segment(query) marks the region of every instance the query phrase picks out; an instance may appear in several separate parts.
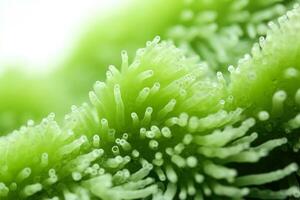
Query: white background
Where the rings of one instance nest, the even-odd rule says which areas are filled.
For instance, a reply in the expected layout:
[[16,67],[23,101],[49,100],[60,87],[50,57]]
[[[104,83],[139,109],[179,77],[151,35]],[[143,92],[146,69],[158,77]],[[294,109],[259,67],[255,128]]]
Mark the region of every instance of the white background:
[[0,0],[0,69],[7,65],[12,65],[16,64],[26,68],[35,69],[31,71],[47,70],[62,58],[74,42],[74,39],[80,35],[80,27],[96,14],[103,14],[109,11],[118,5],[118,0],[49,0],[45,1],[41,0]]

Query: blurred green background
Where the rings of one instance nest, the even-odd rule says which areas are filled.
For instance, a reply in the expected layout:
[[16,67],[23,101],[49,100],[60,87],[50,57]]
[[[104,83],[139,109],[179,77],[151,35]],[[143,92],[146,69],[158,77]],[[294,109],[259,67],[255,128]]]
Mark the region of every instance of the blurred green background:
[[74,103],[78,105],[87,100],[87,94],[96,80],[104,80],[107,67],[111,64],[119,66],[121,61],[120,50],[126,50],[131,60],[134,56],[136,50],[144,46],[148,40],[152,40],[158,34],[164,39],[174,40],[175,44],[185,50],[186,54],[198,57],[201,61],[206,61],[213,71],[224,71],[226,76],[227,67],[231,64],[235,65],[238,59],[250,50],[252,44],[261,35],[266,34],[266,26],[267,22],[281,15],[291,6],[292,0],[270,0],[262,1],[254,0],[248,1],[220,0],[216,1],[198,0],[107,0],[100,1],[88,0],[83,2],[63,1],[54,0],[41,3],[37,0],[29,0],[25,2],[4,0],[0,2],[0,134],[4,135],[24,124],[30,119],[38,121],[53,111],[60,121]]

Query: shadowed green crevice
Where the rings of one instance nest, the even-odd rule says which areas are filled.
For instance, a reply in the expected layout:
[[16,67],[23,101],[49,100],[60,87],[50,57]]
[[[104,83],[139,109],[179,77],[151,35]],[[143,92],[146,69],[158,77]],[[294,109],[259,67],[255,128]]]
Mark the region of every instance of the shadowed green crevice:
[[[278,21],[270,22],[268,34],[265,38],[261,37],[258,43],[253,46],[251,53],[240,60],[236,68],[229,68],[231,75],[231,81],[229,84],[229,93],[233,98],[233,107],[245,107],[245,115],[255,117],[259,122],[252,130],[261,132],[260,140],[265,140],[276,137],[288,137],[288,144],[275,154],[279,156],[274,160],[264,165],[268,170],[272,166],[274,162],[278,162],[278,157],[283,162],[289,162],[291,161],[299,163],[298,153],[299,149],[299,130],[300,126],[299,109],[299,90],[300,86],[299,81],[299,41],[298,37],[299,27],[299,9],[297,5],[293,10],[287,12],[287,14],[279,18]],[[250,195],[254,198],[258,195],[264,195],[268,199],[275,199],[273,195],[280,196],[282,192],[277,192],[273,193],[268,190],[260,192],[253,190]],[[290,185],[293,187],[284,191],[286,193],[293,193],[297,188],[298,182],[296,176],[294,179],[284,185]]]

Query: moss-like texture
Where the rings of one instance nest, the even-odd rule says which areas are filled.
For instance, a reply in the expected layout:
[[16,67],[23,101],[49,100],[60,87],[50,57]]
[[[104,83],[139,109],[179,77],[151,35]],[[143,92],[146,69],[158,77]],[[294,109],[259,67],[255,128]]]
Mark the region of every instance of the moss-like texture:
[[264,193],[258,186],[278,180],[296,171],[298,165],[292,164],[281,170],[259,174],[246,174],[240,176],[237,168],[233,167],[231,163],[248,163],[248,167],[267,155],[273,149],[286,143],[286,138],[273,139],[257,146],[251,144],[259,135],[248,130],[255,124],[254,118],[244,119],[241,108],[225,112],[223,99],[227,94],[223,79],[219,76],[217,81],[210,77],[207,67],[185,57],[183,52],[167,42],[158,43],[158,37],[143,49],[139,49],[133,62],[129,64],[127,53],[122,51],[122,63],[120,72],[113,66],[109,67],[106,82],[97,82],[89,95],[93,107],[86,104],[80,107],[73,106],[71,111],[61,128],[55,123],[53,113],[36,126],[30,121],[28,126],[0,139],[1,188],[0,193],[3,199],[39,199],[43,198],[66,199],[72,198],[87,199],[135,199],[150,197],[154,199],[183,199],[190,197],[197,199],[239,199],[249,194],[262,198],[272,194],[282,198],[289,196],[299,196],[299,191],[291,186],[285,191]]
[[[275,22],[271,22],[265,38],[260,38],[258,44],[254,44],[250,54],[239,60],[236,67],[232,66],[228,68],[230,75],[227,81],[222,72],[213,73],[211,68],[196,57],[186,55],[186,50],[176,48],[172,42],[162,41],[157,37],[152,41],[148,41],[145,48],[138,49],[133,59],[129,58],[126,51],[121,52],[121,63],[119,67],[109,65],[105,81],[97,81],[89,95],[90,103],[85,103],[78,107],[72,106],[63,123],[56,123],[53,113],[36,125],[31,121],[19,130],[0,138],[0,199],[101,199],[106,200],[139,199],[169,200],[174,199],[281,199],[300,197],[299,185],[297,181],[299,138],[296,134],[300,129],[299,107],[300,97],[299,62],[299,50],[300,8],[296,6]],[[267,6],[276,2],[268,1]]]
[[268,130],[274,134],[279,134],[288,135],[291,139],[290,143],[294,143],[295,150],[299,148],[298,137],[295,135],[300,127],[299,115],[300,83],[300,76],[299,72],[300,68],[299,58],[300,54],[299,49],[299,34],[300,18],[297,9],[287,12],[287,14],[281,17],[277,21],[269,23],[269,32],[267,36],[259,38],[259,43],[254,44],[251,54],[247,54],[244,58],[240,60],[236,68],[232,67],[229,70],[231,74],[231,82],[229,86],[230,93],[233,98],[233,106],[246,108],[247,115],[255,116],[264,123]]
[[[116,9],[112,14],[94,19],[87,27],[87,31],[83,34],[81,39],[58,74],[62,77],[63,83],[69,85],[70,92],[75,95],[74,102],[79,103],[85,100],[85,95],[90,89],[90,85],[96,81],[105,79],[105,72],[110,64],[120,65],[118,59],[120,50],[126,50],[129,55],[133,55],[137,48],[145,45],[145,42],[159,34],[164,40],[172,40],[179,47],[184,50],[187,55],[199,57],[203,61],[207,62],[212,71],[219,71],[226,72],[228,66],[236,64],[238,59],[250,50],[254,42],[258,40],[259,36],[265,36],[267,28],[267,22],[276,18],[286,12],[297,0],[268,0],[264,1],[254,0],[220,0],[216,1],[198,0],[177,0],[173,1],[169,0],[162,1],[158,0],[148,0],[142,1],[134,0],[130,0],[128,4]],[[68,74],[67,82],[65,77]]]
[[267,32],[267,23],[271,20],[283,15],[297,0],[267,0],[263,1],[257,0],[222,0],[218,1],[196,0],[185,1],[184,8],[180,16],[178,24],[177,24],[167,30],[167,37],[173,39],[179,47],[186,49],[187,52],[198,55],[204,60],[208,62],[211,68],[217,71],[226,71],[228,65],[235,65],[239,58],[244,54],[249,52],[254,42],[261,36],[265,36]]
[[[82,36],[69,57],[65,59],[58,71],[42,80],[38,77],[29,77],[37,80],[32,80],[21,81],[17,77],[28,76],[21,73],[15,77],[10,78],[11,82],[28,86],[27,90],[26,99],[37,100],[32,108],[32,103],[25,101],[21,103],[15,100],[23,98],[6,93],[7,89],[1,90],[0,94],[11,104],[4,103],[0,105],[1,114],[3,121],[0,125],[0,133],[5,134],[14,129],[29,118],[38,119],[53,110],[60,119],[66,107],[70,106],[70,102],[77,104],[86,100],[86,94],[90,89],[91,85],[97,80],[104,80],[106,70],[110,64],[120,65],[119,56],[121,50],[126,50],[129,55],[134,55],[137,48],[145,45],[146,41],[159,35],[165,40],[173,40],[177,46],[184,50],[189,56],[196,56],[207,63],[212,71],[225,71],[230,64],[235,65],[237,60],[245,53],[250,51],[253,42],[257,40],[259,36],[266,34],[267,22],[284,13],[296,0],[269,0],[265,1],[247,0],[236,1],[226,0],[215,1],[199,0],[178,0],[174,1],[168,0],[163,1],[159,0],[128,0],[113,12],[97,17],[84,27]],[[52,105],[44,106],[39,99],[42,95],[46,97]],[[6,86],[12,91],[19,91],[16,86]],[[6,84],[7,78],[4,78],[1,85],[12,85],[11,83]],[[41,88],[36,89],[29,85],[34,85]],[[6,110],[13,107],[8,114]],[[48,91],[46,96],[44,90]],[[16,94],[21,92],[13,92]]]

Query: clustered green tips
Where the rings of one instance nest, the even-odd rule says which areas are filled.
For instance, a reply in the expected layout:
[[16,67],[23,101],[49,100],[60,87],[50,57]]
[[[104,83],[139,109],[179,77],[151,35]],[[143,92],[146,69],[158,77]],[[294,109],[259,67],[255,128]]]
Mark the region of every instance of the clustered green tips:
[[[105,161],[108,167],[106,169],[119,167],[129,175],[127,170],[118,165],[125,165],[129,160],[130,156],[111,158],[104,158],[104,150],[100,148],[92,148],[92,145],[96,146],[95,141],[89,142],[87,136],[75,137],[71,130],[65,132],[58,127],[51,114],[48,118],[44,119],[39,125],[35,126],[31,123],[28,127],[23,127],[20,131],[1,138],[1,164],[0,193],[1,199],[40,199],[48,196],[53,196],[58,199],[71,199],[75,197],[82,199],[90,199],[89,191],[84,186],[76,185],[77,182],[85,178],[86,181],[82,182],[83,185],[89,185],[89,183],[94,183],[94,177],[103,175],[106,171],[99,164]],[[156,186],[150,186],[141,190],[137,190],[144,185],[146,186],[153,182],[148,179],[142,180],[147,173],[149,167],[145,165],[138,172],[134,173],[130,176],[131,180],[127,180],[123,188],[113,188],[119,195],[131,197],[133,199],[140,198],[141,195],[148,195],[153,193]],[[110,182],[105,183],[112,185],[115,181],[120,179],[121,171],[110,180]],[[98,184],[103,184],[103,182],[98,182]],[[120,198],[111,198],[114,199],[122,199]],[[91,192],[95,191],[91,188]]]
[[[244,54],[249,51],[253,43],[257,40],[259,35],[265,35],[267,28],[266,23],[286,12],[296,0],[220,0],[216,1],[198,0],[166,0],[162,1],[158,0],[147,0],[143,1],[131,0],[128,5],[123,6],[108,15],[103,16],[98,18],[90,24],[72,54],[55,74],[62,83],[62,87],[67,85],[67,90],[73,98],[73,103],[79,103],[86,100],[86,94],[90,88],[90,85],[97,80],[104,80],[105,76],[106,66],[113,61],[119,66],[118,59],[119,53],[122,49],[126,49],[131,55],[148,40],[156,35],[161,35],[164,40],[172,40],[182,49],[186,49],[186,54],[200,57],[204,61],[209,63],[210,69],[216,71],[226,71],[227,66],[231,64],[235,65],[238,59]],[[136,31],[136,27],[142,27],[147,24],[146,28]],[[68,73],[68,82],[64,77]]]
[[[157,35],[164,35],[165,30],[177,21],[178,16],[183,6],[183,0],[147,0],[141,1],[137,0],[121,1],[120,6],[116,6],[104,14],[100,12],[87,21],[83,28],[83,32],[75,43],[70,55],[66,58],[62,64],[54,74],[63,86],[67,86],[69,91],[73,97],[73,103],[80,103],[86,100],[86,93],[90,90],[90,86],[97,80],[105,80],[105,73],[109,64],[113,63],[120,66],[119,52],[124,49],[129,52],[129,56],[134,56],[136,49],[144,46],[145,42]],[[143,27],[137,31],[137,27]],[[68,77],[66,82],[66,74]]]
[[[184,111],[190,114],[203,114],[218,110],[223,107],[219,102],[223,95],[223,87],[222,83],[215,83],[211,81],[212,77],[208,70],[207,66],[203,64],[198,64],[192,59],[186,58],[181,51],[174,47],[171,43],[166,42],[158,43],[158,38],[151,42],[147,42],[147,48],[138,50],[137,54],[132,64],[128,66],[128,58],[126,52],[121,53],[123,61],[121,72],[111,65],[107,73],[107,83],[97,82],[94,87],[94,91],[90,92],[90,98],[92,103],[97,109],[99,115],[99,119],[106,118],[113,125],[120,129],[124,129],[126,124],[131,120],[132,116],[136,116],[137,120],[141,120],[145,125],[149,122],[155,120],[159,123],[163,119],[171,112],[179,114]],[[152,119],[151,114],[153,117],[152,111],[157,116]]]
[[[272,99],[273,106],[277,107],[286,100],[288,94],[295,94],[288,98],[293,98],[293,101],[298,101],[296,95],[300,85],[294,84],[299,81],[299,65],[297,57],[299,53],[298,47],[299,15],[299,8],[295,7],[294,10],[288,11],[287,14],[278,19],[278,25],[274,22],[269,22],[270,29],[266,37],[261,37],[258,44],[254,44],[251,52],[251,56],[247,54],[243,59],[239,60],[239,63],[236,69],[231,70],[231,81],[230,88],[235,97],[236,103],[245,108],[251,104],[256,105],[260,108],[266,108],[271,109],[269,100]],[[243,96],[236,94],[241,90],[249,92],[243,94]]]
[[[106,82],[95,82],[93,90],[89,94],[91,104],[85,102],[81,107],[73,106],[60,127],[54,119],[54,113],[50,115],[37,125],[31,120],[19,130],[0,138],[0,199],[68,199],[100,199],[107,200],[140,199],[168,200],[177,199],[241,199],[245,198],[266,199],[285,199],[289,197],[300,198],[300,189],[292,180],[298,170],[298,165],[285,158],[281,166],[290,163],[281,169],[273,165],[273,171],[261,172],[258,168],[254,173],[247,170],[256,166],[258,162],[269,155],[273,149],[284,146],[288,143],[297,152],[300,147],[300,141],[297,133],[300,127],[300,104],[299,65],[298,61],[299,51],[300,8],[296,7],[279,19],[277,24],[271,22],[266,38],[261,38],[259,44],[255,44],[251,52],[238,62],[237,67],[229,66],[230,79],[226,80],[220,71],[213,76],[208,66],[193,57],[186,57],[185,52],[177,48],[170,42],[160,42],[158,37],[148,42],[145,48],[139,49],[131,63],[126,51],[121,52],[122,62],[120,68],[110,65],[106,74]],[[293,183],[286,184],[283,188],[276,185],[272,190],[266,189],[268,185],[286,177]],[[239,11],[247,6],[253,9],[250,1],[239,1],[239,5],[232,1],[232,5]],[[258,14],[257,18],[269,19],[271,13],[265,10]],[[259,4],[262,8],[275,4],[276,0]],[[240,166],[246,166],[246,171]]]
[[204,60],[208,62],[210,66],[216,70],[220,70],[224,71],[224,68],[231,64],[235,64],[238,58],[250,50],[251,46],[258,36],[265,35],[268,29],[266,25],[267,22],[285,13],[292,3],[298,2],[289,0],[285,1],[279,0],[256,1],[250,0],[243,0],[239,1],[229,0],[222,0],[217,2],[213,1],[199,0],[189,0],[185,1],[185,7],[182,12],[178,24],[170,28],[167,33],[167,37],[172,39],[182,48],[187,50],[187,52],[198,55]]
[[[227,162],[256,162],[274,148],[286,143],[286,139],[280,139],[268,142],[256,148],[251,148],[250,144],[253,140],[243,136],[254,123],[253,119],[246,120],[238,129],[228,125],[223,131],[218,130],[211,134],[207,134],[212,130],[229,124],[233,124],[240,119],[241,109],[228,113],[222,110],[204,117],[200,116],[215,111],[206,105],[207,93],[200,87],[204,79],[206,89],[209,85],[207,81],[201,76],[190,77],[195,65],[190,66],[181,52],[173,46],[164,42],[160,43],[156,40],[149,42],[146,48],[138,51],[137,57],[129,67],[127,57],[123,52],[123,61],[121,71],[111,67],[107,73],[108,77],[106,83],[100,82],[96,83],[94,92],[90,93],[91,102],[97,108],[101,126],[100,141],[103,136],[103,146],[111,142],[113,146],[111,150],[113,154],[119,154],[123,151],[125,152],[133,148],[132,154],[143,158],[157,167],[156,173],[160,181],[168,181],[173,184],[167,186],[172,188],[172,199],[177,194],[183,199],[188,195],[197,196],[223,195],[240,197],[246,194],[246,190],[217,184],[213,179],[224,179],[231,183],[237,174],[236,170],[227,168],[221,164]],[[189,182],[197,177],[199,172],[202,177],[208,176],[212,185],[203,186],[205,190],[186,192],[189,185],[179,188],[175,185],[180,177]],[[216,110],[221,109],[220,98],[225,95],[217,94],[223,90],[223,80],[218,82],[211,81],[211,88],[222,89],[213,92],[217,97],[209,95],[210,100],[216,99],[214,105],[219,105]],[[177,170],[188,167],[196,168],[195,174],[177,174]],[[122,130],[128,141],[122,143]],[[160,86],[155,88],[155,93],[151,93],[151,89],[156,85]],[[199,156],[206,160],[199,163],[198,158]],[[175,63],[172,58],[182,58]],[[140,79],[143,75],[147,74],[146,78]],[[225,160],[218,164],[218,159]],[[219,139],[222,134],[223,141]],[[168,71],[168,77],[164,75]],[[196,185],[201,183],[194,181]],[[179,195],[176,191],[182,191]],[[217,163],[212,162],[215,158]],[[113,130],[111,135],[109,129]],[[172,141],[168,140],[172,136]],[[187,159],[183,156],[187,154]],[[139,55],[140,51],[144,53]],[[147,58],[151,55],[151,59]]]
[[[284,178],[297,170],[297,164],[292,164],[281,170],[260,174],[251,174],[239,176],[239,171],[231,164],[238,163],[248,163],[249,166],[268,155],[271,150],[286,143],[286,138],[273,139],[265,142],[258,146],[252,144],[259,134],[251,132],[256,122],[253,118],[245,119],[241,108],[226,112],[223,99],[228,95],[224,79],[220,73],[213,78],[205,65],[199,65],[192,59],[185,57],[184,53],[168,42],[160,42],[158,37],[148,43],[146,48],[138,50],[134,60],[130,65],[126,51],[121,52],[122,63],[120,72],[114,66],[109,67],[106,82],[97,82],[89,95],[92,106],[86,103],[79,107],[72,106],[72,112],[66,116],[64,124],[60,128],[54,119],[54,114],[51,114],[38,125],[34,125],[33,121],[29,121],[27,126],[9,135],[0,138],[0,195],[2,199],[97,199],[111,200],[152,198],[166,200],[171,199],[241,199],[245,196],[252,195],[262,199],[269,195],[282,199],[288,196],[298,196],[300,192],[292,186],[286,190],[271,191],[267,194],[260,186]],[[252,184],[257,188],[251,189]]]
[[[152,0],[140,1],[136,0],[122,7],[109,17],[105,16],[91,25],[91,29],[86,32],[71,57],[65,61],[58,71],[47,77],[27,77],[24,72],[19,73],[5,74],[5,78],[1,79],[2,84],[0,97],[0,129],[1,135],[8,133],[25,122],[28,118],[39,119],[51,112],[55,112],[59,119],[70,104],[86,101],[86,94],[95,80],[105,79],[105,66],[112,61],[116,62],[120,49],[126,49],[131,54],[147,40],[155,35],[162,35],[163,39],[172,39],[179,46],[200,57],[209,63],[209,69],[214,68],[215,71],[224,71],[229,64],[235,65],[239,57],[250,50],[253,43],[259,35],[265,35],[267,28],[266,22],[284,13],[296,0],[269,0],[265,1],[253,0],[220,0],[216,1],[198,0],[188,0],[168,1]],[[286,77],[293,77],[295,73],[294,67],[292,66],[284,72]],[[136,27],[142,26],[146,23],[148,28],[136,31]],[[227,73],[223,74],[227,79]],[[64,78],[68,74],[68,79]]]
[[261,37],[258,43],[254,44],[250,55],[246,54],[244,58],[240,60],[236,68],[232,67],[229,69],[231,76],[231,81],[229,85],[228,93],[233,96],[233,106],[247,108],[245,112],[249,115],[257,117],[266,128],[268,132],[275,131],[284,133],[289,133],[290,143],[293,143],[295,151],[299,148],[298,139],[294,134],[300,126],[298,116],[300,111],[299,102],[300,87],[299,83],[300,79],[299,73],[300,65],[298,58],[300,54],[299,49],[299,20],[300,18],[298,5],[295,5],[294,9],[287,12],[287,14],[279,18],[277,23],[273,22],[268,23],[270,28],[266,37]]

